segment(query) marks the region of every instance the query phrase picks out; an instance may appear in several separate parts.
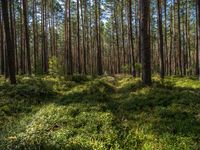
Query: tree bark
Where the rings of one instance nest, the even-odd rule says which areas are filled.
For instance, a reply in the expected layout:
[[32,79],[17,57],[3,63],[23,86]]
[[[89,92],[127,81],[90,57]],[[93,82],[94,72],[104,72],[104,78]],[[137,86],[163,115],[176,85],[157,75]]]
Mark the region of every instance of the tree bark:
[[9,15],[8,6],[8,1],[6,0],[1,0],[2,4],[3,18],[4,22],[5,34],[6,38],[7,52],[9,71],[9,76],[11,84],[16,84],[15,67],[15,55],[13,43],[11,35],[11,31],[10,27],[9,18],[8,13]]
[[136,76],[135,63],[135,58],[134,49],[133,36],[132,21],[132,0],[129,0],[128,7],[129,5],[128,11],[128,15],[129,29],[129,35],[128,33],[129,37],[130,46],[129,44],[130,48],[131,58],[132,61],[131,62],[131,71],[133,72],[131,72],[134,78]]
[[80,15],[79,10],[79,0],[77,0],[77,45],[78,59],[78,73],[81,74],[82,72],[81,65],[81,61],[80,46],[80,18],[79,13]]
[[140,0],[141,10],[141,45],[142,63],[142,80],[145,85],[151,85],[151,58],[150,41],[150,0]]
[[68,56],[68,60],[67,67],[68,68],[67,73],[69,75],[73,75],[73,62],[72,47],[72,40],[71,35],[72,37],[71,32],[71,8],[70,10],[71,6],[71,0],[66,0],[66,4],[68,1],[68,20],[67,25],[68,23],[68,34],[67,32],[68,36],[68,46],[67,44],[68,48],[67,47],[68,51],[67,49]]
[[5,60],[4,45],[4,33],[3,29],[4,31],[3,26],[2,12],[0,9],[0,46],[1,60],[1,74],[4,75],[5,71]]
[[180,75],[182,76],[183,75],[182,64],[182,48],[181,43],[182,45],[181,36],[181,30],[180,15],[180,0],[177,0],[178,10],[177,8],[178,18],[178,37],[179,41],[178,46],[179,55],[178,53],[179,59],[179,67]]
[[27,54],[27,60],[28,72],[30,76],[32,74],[31,65],[30,50],[29,35],[28,23],[27,12],[27,0],[23,0],[23,7],[24,21],[25,35],[26,46]]
[[95,25],[96,37],[97,53],[97,73],[98,75],[102,75],[103,74],[102,63],[102,58],[101,45],[101,41],[100,37],[101,39],[100,32],[100,0],[99,1],[95,0]]
[[164,60],[163,45],[163,36],[162,21],[162,9],[161,0],[157,0],[158,17],[158,21],[159,33],[159,45],[160,61],[160,76],[163,80],[165,75]]
[[[200,43],[200,1],[199,0],[195,1],[197,2],[197,14],[198,18],[197,22],[197,26],[198,40],[198,49],[197,47],[198,61],[197,59],[198,62],[198,66],[199,64],[198,69],[199,71],[200,69],[200,49],[199,51]],[[199,80],[200,78],[200,73],[198,74],[199,76]]]

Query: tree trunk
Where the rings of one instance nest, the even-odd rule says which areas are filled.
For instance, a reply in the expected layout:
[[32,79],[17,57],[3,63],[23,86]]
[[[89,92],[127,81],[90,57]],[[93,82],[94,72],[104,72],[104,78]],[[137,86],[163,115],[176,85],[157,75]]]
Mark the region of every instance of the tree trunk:
[[165,68],[167,76],[169,73],[169,55],[168,48],[167,33],[167,0],[164,0],[164,9],[165,23],[165,47],[166,61],[166,66],[165,64],[166,67]]
[[4,31],[3,26],[2,12],[0,9],[0,47],[1,61],[1,74],[4,75],[5,71],[5,60],[4,45],[4,33],[3,29]]
[[79,0],[77,0],[77,45],[78,59],[78,73],[81,74],[82,73],[81,64],[81,57],[80,54],[81,56],[80,51],[80,23],[79,8]]
[[116,40],[117,54],[117,73],[121,73],[121,69],[120,56],[119,40],[119,34],[118,29],[119,31],[118,26],[117,11],[118,7],[116,6],[118,5],[115,0],[114,6],[115,10],[114,11],[114,16],[115,26]]
[[132,69],[131,69],[133,77],[137,76],[136,75],[135,64],[135,59],[134,48],[133,37],[132,22],[132,0],[129,0],[128,7],[129,5],[128,11],[128,15],[129,29],[129,39],[130,45],[129,44],[130,48],[131,58],[132,56],[131,61],[132,59],[131,63],[132,63],[131,65]]
[[36,11],[35,0],[33,0],[32,4],[33,6],[33,12],[32,17],[33,23],[32,21],[33,29],[33,43],[34,57],[34,65],[35,73],[37,73],[37,50],[36,35],[37,35],[36,30],[36,26],[35,13]]
[[99,1],[95,0],[95,25],[96,37],[97,53],[97,73],[98,75],[102,75],[103,74],[102,63],[102,58],[101,45],[101,41],[100,37],[101,39],[100,32],[100,0]]
[[151,85],[151,58],[150,41],[150,0],[140,0],[141,10],[141,44],[142,68],[142,80],[145,85]]
[[71,6],[70,8],[71,4],[71,0],[65,0],[68,1],[68,23],[67,21],[68,25],[68,52],[67,50],[68,54],[68,64],[67,62],[68,67],[66,68],[68,68],[67,73],[68,75],[72,75],[73,73],[73,60],[72,56],[73,58],[72,53],[72,40],[71,35],[72,37],[71,32],[71,8],[70,10]]
[[169,74],[171,77],[172,73],[172,57],[173,43],[173,15],[172,14],[173,8],[171,3],[170,14],[170,25],[171,23],[170,30],[170,45],[169,60]]
[[124,31],[124,16],[123,18],[124,14],[123,12],[124,8],[124,0],[121,0],[121,28],[122,32],[121,30],[122,34],[122,44],[123,58],[123,64],[125,68],[126,63],[126,59],[125,44],[125,39],[124,34],[125,36]]
[[196,0],[196,75],[199,76],[200,76],[199,61],[200,60],[199,57],[199,39],[200,39],[199,35],[200,37],[199,32],[200,28],[199,24],[200,20],[199,22],[200,17],[198,16],[200,16],[199,11],[199,7],[200,5],[199,0]]
[[159,35],[159,41],[160,39],[159,43],[159,47],[160,59],[160,76],[163,80],[164,78],[165,72],[164,65],[164,61],[163,46],[163,36],[162,21],[162,9],[161,0],[157,0],[158,15],[158,19]]
[[179,67],[180,75],[182,76],[183,75],[182,66],[182,48],[181,43],[182,45],[181,38],[181,30],[180,15],[180,0],[177,0],[178,10],[177,8],[178,18],[178,36],[179,42],[178,43],[178,47],[179,55],[178,53],[179,57]]
[[11,35],[11,31],[10,27],[11,27],[9,22],[9,18],[8,13],[9,15],[8,6],[8,1],[6,0],[1,0],[2,4],[3,18],[4,22],[5,34],[6,38],[7,52],[9,71],[9,75],[11,84],[16,84],[15,69],[15,55],[13,43]]
[[[197,59],[198,62],[198,66],[199,64],[198,69],[199,71],[200,69],[200,64],[199,66],[200,62],[200,52],[199,48],[200,44],[200,1],[198,0],[197,1],[197,15],[198,17],[197,24],[198,38],[198,52],[197,50],[198,56],[198,61]],[[199,75],[199,80],[200,78],[200,73]]]
[[23,8],[24,20],[25,34],[26,47],[27,53],[27,60],[28,72],[30,76],[32,72],[31,68],[31,64],[30,51],[29,36],[28,24],[27,11],[27,0],[23,0]]

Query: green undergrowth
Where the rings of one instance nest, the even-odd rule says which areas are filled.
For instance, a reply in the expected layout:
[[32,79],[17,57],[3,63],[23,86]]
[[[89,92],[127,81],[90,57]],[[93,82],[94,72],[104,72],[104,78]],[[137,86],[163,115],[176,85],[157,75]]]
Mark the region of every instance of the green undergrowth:
[[197,79],[193,78],[168,77],[163,81],[156,77],[153,78],[153,85],[150,87],[143,86],[139,78],[134,79],[128,76],[124,76],[112,77],[108,76],[102,77],[80,76],[67,77],[69,78],[45,76],[35,77],[20,76],[17,78],[18,84],[15,86],[10,85],[2,76],[0,79],[0,149],[4,150],[9,149],[39,149],[54,150],[58,149],[75,150],[135,150],[196,150],[200,149],[200,83]]

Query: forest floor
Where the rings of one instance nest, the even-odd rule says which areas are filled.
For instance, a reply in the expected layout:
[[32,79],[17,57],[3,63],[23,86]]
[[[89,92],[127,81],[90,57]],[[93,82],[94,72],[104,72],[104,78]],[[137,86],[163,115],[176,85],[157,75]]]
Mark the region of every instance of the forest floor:
[[18,79],[18,85],[14,86],[10,85],[2,76],[0,79],[0,150],[13,149],[39,149],[54,150],[58,149],[75,150],[107,150],[111,149],[116,150],[190,150],[196,150],[200,149],[200,82],[194,78],[167,77],[163,83],[155,76],[152,87],[144,87],[141,83],[140,79],[135,79],[127,76],[119,77],[104,77],[98,78],[74,76],[67,80],[61,77],[54,78],[49,76],[35,77],[26,77],[20,76]]

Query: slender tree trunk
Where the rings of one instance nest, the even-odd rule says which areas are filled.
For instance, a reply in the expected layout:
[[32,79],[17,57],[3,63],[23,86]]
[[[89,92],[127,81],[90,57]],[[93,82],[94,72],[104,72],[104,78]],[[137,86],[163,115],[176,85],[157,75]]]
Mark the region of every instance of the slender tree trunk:
[[5,71],[5,60],[4,45],[4,33],[3,29],[4,31],[3,26],[2,12],[0,9],[0,44],[1,42],[0,46],[1,60],[1,74],[4,75]]
[[118,7],[116,6],[118,5],[115,0],[114,7],[115,7],[114,14],[115,26],[116,40],[117,54],[117,73],[121,73],[121,67],[120,58],[120,54],[119,39],[119,34],[118,29],[119,31],[118,26],[117,11]]
[[15,11],[16,13],[15,3],[12,3],[12,7],[13,21],[13,30],[14,36],[13,34],[14,41],[14,45],[15,55],[16,69],[16,74],[20,73],[19,72],[18,63],[18,45],[17,41],[18,37],[16,23],[16,15]]
[[192,75],[192,64],[191,59],[192,61],[191,54],[191,40],[190,42],[191,37],[190,32],[191,34],[190,30],[191,32],[190,25],[190,21],[188,21],[188,19],[191,20],[189,19],[190,17],[190,6],[188,0],[187,3],[187,13],[188,11],[187,15],[187,31],[188,37],[187,35],[188,41],[187,40],[188,44],[188,65],[189,75]]
[[23,15],[22,4],[22,0],[20,0],[20,7],[21,5],[20,14],[20,68],[21,74],[25,74],[25,67],[24,52],[24,30],[23,25],[24,27],[23,22]]
[[68,37],[69,39],[68,34],[69,29],[67,28],[69,28],[68,25],[68,4],[67,0],[65,2],[65,13],[64,17],[65,15],[64,28],[64,41],[65,39],[64,48],[64,66],[63,64],[64,68],[64,73],[67,74],[68,64]]
[[165,68],[167,76],[169,73],[169,57],[168,46],[167,31],[167,0],[164,0],[164,9],[165,23],[165,46],[166,60],[166,66],[165,64],[166,67]]
[[160,76],[163,80],[164,79],[165,73],[164,64],[164,60],[163,45],[163,36],[162,21],[162,9],[161,0],[157,0],[158,15],[158,19],[159,35],[159,40],[160,38],[159,42],[159,46],[160,60]]
[[[199,66],[200,62],[200,52],[199,48],[200,44],[200,1],[198,0],[197,1],[197,17],[198,15],[197,25],[198,39],[198,52],[197,50],[198,56],[198,61],[197,59],[198,62],[198,66],[199,64],[198,69],[199,71],[200,69],[200,64]],[[199,75],[199,80],[200,78],[200,73]]]
[[73,73],[73,60],[72,56],[73,58],[72,51],[72,40],[71,35],[72,37],[71,32],[71,8],[70,10],[71,6],[71,0],[65,0],[68,1],[68,64],[67,62],[68,66],[67,68],[68,68],[67,74],[70,75],[74,74]]
[[47,19],[48,15],[48,1],[46,0],[44,0],[44,29],[45,33],[44,31],[45,38],[45,42],[44,57],[44,73],[47,74],[48,72],[48,60],[49,56],[48,47],[48,17]]
[[37,71],[37,49],[36,36],[37,32],[36,34],[36,29],[35,14],[36,9],[35,11],[36,7],[35,9],[36,6],[35,5],[35,0],[33,0],[32,4],[33,6],[33,12],[32,17],[33,23],[32,21],[33,29],[33,43],[34,57],[34,64],[35,74]]
[[121,30],[122,34],[122,43],[123,57],[123,64],[125,68],[126,62],[126,58],[125,45],[125,41],[124,26],[124,12],[123,14],[124,8],[124,0],[121,0],[121,28],[122,32]]
[[200,75],[199,62],[200,58],[199,60],[199,52],[200,54],[199,49],[199,43],[200,45],[199,40],[200,37],[199,32],[200,28],[199,24],[200,20],[199,21],[200,17],[198,16],[200,16],[199,11],[199,4],[200,6],[199,0],[196,0],[196,40],[197,38],[196,43],[196,75],[199,76]]
[[83,13],[83,4],[85,7],[85,5],[84,1],[87,1],[85,0],[81,0],[81,11],[82,25],[83,40],[82,44],[84,45],[82,45],[83,49],[83,66],[84,74],[88,73],[87,72],[86,64],[87,66],[86,58],[87,60],[86,51],[86,39],[87,41],[86,32],[86,22],[87,12],[86,14],[87,10],[85,8]]
[[170,46],[169,61],[169,74],[171,77],[172,73],[172,57],[173,43],[173,15],[172,14],[173,8],[171,4],[170,13],[170,25],[171,23],[170,30]]
[[174,32],[174,45],[173,43],[174,47],[174,51],[173,56],[174,54],[173,58],[174,56],[174,74],[177,75],[178,70],[179,66],[178,68],[178,62],[179,54],[178,56],[179,47],[178,32],[177,28],[178,30],[177,23],[177,2],[174,0],[174,11],[173,9],[174,15],[174,27],[173,25],[174,29],[173,28]]
[[30,51],[29,36],[28,21],[27,14],[27,0],[23,0],[23,8],[24,20],[25,34],[26,47],[27,53],[27,60],[28,72],[30,76],[32,74],[31,65]]
[[188,75],[189,71],[188,73],[189,67],[189,63],[188,62],[189,58],[188,60],[189,55],[188,51],[189,53],[189,40],[188,25],[188,0],[186,0],[186,7],[185,5],[186,9],[185,22],[185,28],[186,34],[185,32],[186,42],[185,46],[186,44],[185,51],[185,69],[184,69],[187,75]]
[[179,41],[178,45],[179,47],[178,48],[179,52],[178,56],[179,54],[179,67],[180,75],[182,76],[183,75],[182,64],[182,47],[181,43],[182,45],[181,36],[181,30],[180,15],[180,0],[177,0],[177,4],[178,8],[177,10],[178,16],[178,35]]
[[13,43],[11,35],[11,31],[10,27],[11,27],[9,22],[9,18],[8,13],[9,15],[8,6],[8,1],[6,0],[1,0],[2,4],[3,18],[4,22],[5,34],[6,38],[7,52],[8,61],[9,71],[9,75],[11,84],[16,84],[15,69],[15,55]]
[[100,10],[99,12],[100,8],[100,0],[99,1],[95,0],[95,23],[96,37],[97,53],[97,73],[98,75],[102,75],[103,74],[102,63],[102,58],[101,45],[101,41],[100,37],[101,39],[100,32]]
[[84,11],[85,9],[84,14],[84,22],[86,30],[86,56],[85,60],[86,58],[86,62],[85,66],[86,66],[85,74],[88,74],[89,66],[90,52],[90,48],[89,33],[89,27],[90,29],[89,22],[89,16],[88,18],[89,14],[88,15],[89,11],[88,9],[89,7],[87,1],[88,0],[84,0]]
[[145,85],[151,85],[151,58],[150,41],[150,0],[140,0],[141,10],[141,45],[142,63],[142,69],[143,67],[142,74],[142,80]]
[[[141,58],[142,56],[141,52],[142,54],[141,49],[141,19],[142,21],[141,16],[141,4],[140,0],[138,0],[138,11],[139,25],[138,23],[139,28],[139,32],[138,39],[139,37],[138,41],[138,45],[139,57],[139,63],[141,64],[142,63],[141,59],[143,58]],[[141,72],[140,74],[141,70],[139,70],[138,74],[140,77]]]
[[79,0],[77,0],[77,45],[78,59],[78,73],[81,74],[82,72],[81,65],[81,61],[80,46],[80,23],[79,8]]
[[41,9],[41,61],[42,69],[42,73],[44,73],[45,60],[44,59],[44,52],[46,48],[45,47],[45,40],[46,42],[45,37],[45,24],[44,19],[45,19],[44,15],[45,11],[44,8],[45,10],[44,5],[44,1],[46,0],[42,0]]
[[42,33],[42,47],[41,51],[42,55],[41,54],[42,60],[42,72],[46,74],[48,73],[48,51],[47,36],[47,20],[46,22],[47,18],[47,0],[42,0],[42,13],[41,11],[42,19],[41,27]]
[[133,20],[132,17],[132,0],[129,0],[128,6],[129,4],[128,13],[129,11],[128,16],[129,20],[128,18],[129,26],[129,36],[130,46],[130,50],[132,58],[131,57],[132,61],[132,65],[131,63],[132,69],[131,68],[133,77],[137,76],[136,75],[135,64],[135,58],[134,49],[133,36],[132,21]]

